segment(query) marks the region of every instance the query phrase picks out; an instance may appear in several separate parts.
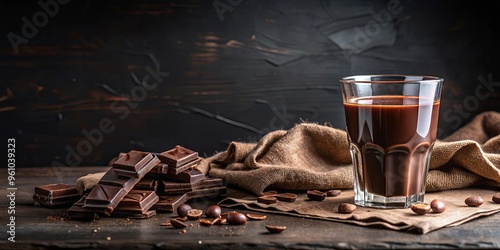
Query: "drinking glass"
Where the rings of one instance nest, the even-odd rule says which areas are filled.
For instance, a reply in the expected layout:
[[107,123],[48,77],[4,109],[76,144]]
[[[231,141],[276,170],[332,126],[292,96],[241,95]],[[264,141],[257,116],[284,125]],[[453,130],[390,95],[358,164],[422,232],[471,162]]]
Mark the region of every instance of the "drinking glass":
[[347,131],[354,171],[354,200],[355,204],[368,207],[391,208],[406,208],[417,202],[423,202],[431,152],[436,139],[440,100],[443,78],[427,76],[393,75],[359,75],[346,77],[340,79],[345,112]]

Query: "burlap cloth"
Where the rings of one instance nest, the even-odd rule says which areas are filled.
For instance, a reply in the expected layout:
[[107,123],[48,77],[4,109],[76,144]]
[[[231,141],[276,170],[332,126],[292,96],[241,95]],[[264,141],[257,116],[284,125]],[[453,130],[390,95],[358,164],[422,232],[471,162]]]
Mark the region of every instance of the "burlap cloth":
[[[424,233],[443,227],[458,225],[471,219],[500,211],[500,205],[491,202],[491,197],[500,185],[500,113],[494,112],[486,112],[475,117],[471,122],[443,140],[436,142],[431,156],[430,169],[428,176],[426,201],[430,202],[435,196],[447,202],[448,208],[443,214],[431,214],[415,217],[409,209],[384,210],[360,208],[352,215],[343,215],[335,212],[339,202],[353,202],[353,176],[349,149],[345,131],[322,125],[307,123],[298,124],[287,131],[283,130],[273,131],[266,135],[257,143],[231,142],[227,150],[202,160],[199,169],[213,177],[222,177],[226,183],[235,185],[256,195],[262,194],[265,189],[307,190],[314,189],[345,189],[342,196],[328,199],[322,202],[312,202],[305,198],[303,193],[294,203],[279,202],[271,205],[264,205],[256,202],[256,196],[251,195],[241,198],[229,197],[220,203],[226,206],[242,206],[254,210],[283,213],[291,215],[346,222],[365,226],[376,225],[397,230],[406,230]],[[102,175],[102,173],[82,177],[77,182],[77,186],[81,192],[92,188]],[[464,199],[471,195],[481,195],[486,202],[480,208],[469,208],[464,205]],[[432,218],[438,216],[438,221]]]
[[[257,143],[231,142],[227,150],[203,160],[200,169],[214,177],[221,177],[228,183],[233,184],[258,195],[262,193],[267,187],[298,190],[344,188],[353,188],[353,176],[349,149],[346,132],[332,127],[309,123],[301,123],[287,131],[283,130],[273,131],[266,135]],[[426,191],[434,191],[456,189],[477,185],[500,186],[500,113],[494,112],[486,112],[475,117],[470,123],[456,131],[442,141],[437,141],[432,151]]]

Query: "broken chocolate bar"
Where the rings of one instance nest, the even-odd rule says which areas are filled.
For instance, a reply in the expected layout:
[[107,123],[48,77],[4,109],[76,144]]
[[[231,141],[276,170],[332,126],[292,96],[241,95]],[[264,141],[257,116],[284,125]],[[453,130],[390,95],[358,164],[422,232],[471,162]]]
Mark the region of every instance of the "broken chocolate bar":
[[72,220],[91,220],[98,219],[99,217],[98,213],[95,212],[91,210],[83,208],[84,202],[86,198],[85,196],[81,198],[70,207],[67,211],[67,217]]
[[159,196],[159,201],[151,208],[156,210],[159,212],[172,212],[176,211],[178,207],[182,204],[183,204],[188,200],[188,196],[186,194],[182,194],[182,195]]
[[167,165],[169,164],[161,163],[157,164],[148,174],[152,173],[157,174],[167,174],[176,175],[186,170],[191,169],[195,167],[201,162],[201,158],[199,158],[195,160],[182,165],[178,167],[174,167]]
[[223,180],[220,178],[212,178],[208,177],[203,180],[195,183],[183,183],[175,182],[164,180],[161,181],[163,188],[162,190],[164,194],[169,194],[167,195],[176,194],[181,194],[192,191],[205,188],[221,186],[223,185]]
[[70,185],[62,183],[55,184],[51,184],[39,186],[35,187],[34,192],[33,199],[35,203],[49,207],[65,205],[70,205],[79,200],[81,196],[78,192],[75,186]]
[[182,165],[178,167],[174,167],[166,165],[168,166],[168,168],[166,174],[173,175],[177,175],[184,171],[189,169],[193,169],[201,162],[201,158],[197,158],[197,159]]
[[159,198],[154,191],[142,190],[131,190],[122,200],[118,205],[112,214],[126,213],[127,214],[141,214],[149,210],[159,199]]
[[157,180],[148,178],[149,179],[143,178],[135,185],[133,189],[136,190],[148,190],[157,191],[158,189],[158,182]]
[[124,156],[120,158],[115,162],[113,164],[113,168],[116,175],[127,177],[141,178],[159,163],[161,162],[156,155],[149,153],[132,150]]
[[[88,195],[86,199],[84,204],[84,208],[86,208],[109,215],[116,207],[119,203],[133,188],[140,180],[140,178],[128,178],[116,175],[116,170],[110,168]],[[145,169],[149,172],[154,166],[146,162],[142,162],[146,166],[138,166],[138,169]]]
[[192,170],[188,169],[178,174],[177,175],[168,173],[169,174],[159,174],[160,178],[164,180],[176,181],[180,182],[189,183],[195,183],[205,179],[205,175],[199,171],[197,170]]
[[112,215],[115,216],[123,216],[131,218],[148,218],[156,214],[156,211],[152,210],[148,210],[159,200],[159,198],[154,191],[140,190],[131,190],[122,200],[113,212]]
[[157,154],[158,157],[162,162],[174,167],[178,167],[196,159],[197,159],[198,155],[198,153],[191,150],[178,145],[175,147],[167,151]]
[[211,187],[209,188],[201,189],[185,193],[181,195],[174,195],[160,196],[158,201],[152,208],[160,212],[172,212],[176,211],[178,207],[186,202],[191,199],[197,198],[208,197],[214,197],[223,194],[227,193],[227,187]]

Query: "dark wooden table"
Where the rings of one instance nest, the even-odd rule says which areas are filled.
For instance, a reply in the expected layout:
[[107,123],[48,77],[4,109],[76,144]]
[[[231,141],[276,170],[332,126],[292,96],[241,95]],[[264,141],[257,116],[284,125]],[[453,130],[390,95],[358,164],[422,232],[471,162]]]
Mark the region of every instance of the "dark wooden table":
[[[410,248],[414,249],[431,248],[500,248],[500,214],[475,220],[460,226],[438,230],[425,235],[420,235],[377,228],[369,228],[340,223],[270,214],[265,221],[250,221],[242,226],[232,226],[228,225],[204,227],[195,222],[186,228],[186,233],[180,233],[180,229],[160,227],[161,223],[169,220],[175,214],[160,214],[149,219],[137,220],[122,218],[102,218],[93,222],[70,221],[60,219],[66,209],[50,209],[33,206],[32,198],[34,186],[62,181],[68,183],[73,183],[79,177],[88,173],[102,171],[106,167],[80,167],[56,169],[49,168],[17,168],[15,178],[16,195],[15,214],[16,220],[15,243],[7,242],[8,205],[6,201],[7,194],[7,171],[2,171],[0,195],[1,206],[0,213],[0,224],[2,225],[3,237],[0,241],[0,249],[18,249],[22,248],[43,249],[131,249],[171,249],[208,248],[227,249],[262,248],[314,249],[331,248],[347,249],[364,248]],[[280,234],[266,234],[265,224],[277,224],[287,226],[287,230]],[[196,201],[195,206],[202,206],[217,202],[217,200]]]

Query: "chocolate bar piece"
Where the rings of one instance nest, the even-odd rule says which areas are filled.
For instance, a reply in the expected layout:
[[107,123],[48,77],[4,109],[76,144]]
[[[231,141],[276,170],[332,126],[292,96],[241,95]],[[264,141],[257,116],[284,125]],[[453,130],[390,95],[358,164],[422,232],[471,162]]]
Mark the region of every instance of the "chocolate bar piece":
[[171,196],[173,195],[167,196],[159,196],[159,201],[151,208],[156,210],[159,212],[172,212],[176,211],[178,207],[182,204],[183,204],[188,200],[188,196],[185,194],[181,194],[183,195],[179,195]]
[[176,147],[167,151],[157,154],[158,157],[162,162],[174,167],[178,167],[196,159],[197,159],[198,155],[198,153],[189,149],[185,148],[181,146],[177,145]]
[[186,194],[188,197],[188,199],[198,198],[205,197],[215,197],[222,194],[226,194],[227,192],[227,188],[225,187],[213,187],[209,188],[201,189],[186,193]]
[[112,214],[142,214],[148,211],[159,199],[159,198],[154,191],[144,190],[131,190],[122,200],[118,205]]
[[156,210],[149,210],[141,214],[134,214],[122,215],[128,218],[135,219],[146,219],[156,215]]
[[40,196],[36,194],[32,196],[35,203],[35,204],[44,206],[49,207],[63,206],[65,205],[69,206],[71,205],[78,200],[81,196],[79,195],[75,196],[71,196],[55,198],[49,198],[41,196]]
[[161,179],[166,180],[181,182],[188,183],[195,183],[205,179],[205,175],[199,171],[197,170],[192,170],[188,169],[176,175],[168,173],[169,174],[159,174]]
[[148,190],[157,191],[158,187],[158,181],[154,179],[147,178],[143,178],[135,185],[133,189],[136,190]]
[[109,168],[99,181],[98,183],[102,185],[107,185],[111,186],[124,187],[132,185],[136,185],[132,183],[134,182],[136,178],[125,177],[116,175],[113,169],[114,168]]
[[161,181],[163,188],[162,190],[164,194],[169,194],[167,195],[176,194],[181,194],[192,191],[205,188],[221,186],[223,185],[223,180],[220,178],[211,178],[209,177],[197,183],[182,183],[163,180]]
[[35,194],[33,195],[33,199],[35,203],[49,207],[65,205],[70,205],[79,200],[81,196],[75,186],[70,185],[62,183],[58,183],[56,184],[50,184],[46,185],[38,186],[34,188]]
[[184,171],[189,169],[193,169],[201,162],[201,158],[197,158],[197,159],[182,165],[178,167],[174,167],[170,166],[168,168],[168,172],[165,174],[173,175],[177,175]]
[[205,197],[213,197],[217,196],[221,194],[227,194],[227,187],[213,187],[211,188],[201,189],[194,191],[188,192],[181,195],[174,195],[160,196],[158,201],[152,208],[157,210],[159,212],[172,212],[176,211],[178,207],[186,202],[191,199]]
[[169,168],[168,164],[162,163],[161,162],[157,164],[147,175],[152,174],[167,174],[168,172],[168,168]]
[[95,212],[91,210],[83,208],[84,202],[86,198],[86,196],[82,197],[67,210],[67,217],[72,220],[91,220],[98,219],[99,217],[98,213]]
[[132,150],[124,156],[120,158],[115,162],[113,164],[113,168],[116,175],[127,177],[143,178],[146,173],[150,172],[153,167],[157,165],[160,161],[156,155],[149,153]]
[[[88,195],[84,203],[84,207],[98,212],[101,212],[108,215],[112,213],[121,200],[127,195],[140,180],[140,178],[128,178],[116,175],[114,169],[109,169],[106,173]],[[149,170],[153,167],[152,166],[148,166]]]
[[191,169],[195,167],[200,163],[202,159],[201,158],[197,158],[197,159],[182,165],[178,167],[169,166],[168,164],[164,163],[160,163],[153,168],[150,173],[161,174],[167,174],[176,175],[186,170]]
[[59,183],[55,184],[49,184],[35,187],[35,193],[41,196],[50,197],[58,197],[74,195],[79,195],[79,194],[75,186],[63,183]]

